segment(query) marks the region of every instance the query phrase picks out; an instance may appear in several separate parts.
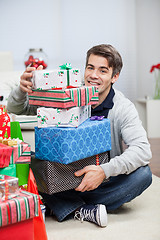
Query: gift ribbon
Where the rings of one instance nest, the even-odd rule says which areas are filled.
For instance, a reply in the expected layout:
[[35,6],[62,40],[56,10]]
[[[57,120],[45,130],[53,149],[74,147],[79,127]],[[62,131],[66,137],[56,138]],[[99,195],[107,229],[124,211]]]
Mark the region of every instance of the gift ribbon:
[[96,120],[100,121],[103,120],[104,116],[93,116],[89,119],[93,121]]
[[69,70],[72,69],[71,64],[69,63],[65,63],[67,64],[64,64],[60,66],[59,66],[61,70],[67,70],[67,86],[71,85],[70,84],[69,74]]
[[77,88],[77,87],[69,85],[69,86],[58,88],[51,88],[51,90],[59,90],[66,89]]
[[96,164],[98,167],[99,163],[99,155],[97,153],[96,158]]

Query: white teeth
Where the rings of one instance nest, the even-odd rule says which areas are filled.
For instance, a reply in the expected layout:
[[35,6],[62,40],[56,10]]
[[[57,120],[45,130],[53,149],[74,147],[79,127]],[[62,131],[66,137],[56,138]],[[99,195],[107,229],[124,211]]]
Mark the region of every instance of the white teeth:
[[92,82],[89,83],[92,85],[98,85],[98,83]]

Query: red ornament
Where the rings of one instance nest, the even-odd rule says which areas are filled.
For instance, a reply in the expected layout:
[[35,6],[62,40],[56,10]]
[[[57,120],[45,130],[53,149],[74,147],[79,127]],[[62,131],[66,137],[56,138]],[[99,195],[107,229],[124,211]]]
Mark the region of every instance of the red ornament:
[[43,69],[47,68],[47,64],[43,61],[45,60],[41,60],[38,58],[33,58],[33,57],[31,54],[26,62],[25,60],[25,66],[27,67],[29,65],[32,67],[38,68],[41,64],[43,67]]

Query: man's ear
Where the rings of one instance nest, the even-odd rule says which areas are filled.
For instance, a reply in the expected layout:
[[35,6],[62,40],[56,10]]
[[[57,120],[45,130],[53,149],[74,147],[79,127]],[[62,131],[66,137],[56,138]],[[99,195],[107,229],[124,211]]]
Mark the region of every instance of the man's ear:
[[119,73],[115,74],[112,78],[112,82],[111,80],[112,84],[113,84],[117,81],[119,77]]

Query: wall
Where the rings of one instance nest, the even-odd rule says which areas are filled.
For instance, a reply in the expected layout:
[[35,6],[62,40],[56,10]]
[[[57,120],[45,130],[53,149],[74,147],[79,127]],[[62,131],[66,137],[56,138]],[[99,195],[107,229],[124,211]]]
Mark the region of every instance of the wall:
[[[149,49],[150,55],[150,62],[146,54],[146,50],[143,44],[145,38],[142,33],[144,30],[146,37],[151,31],[153,45],[154,50],[158,48],[159,27],[157,31],[151,28],[147,30],[145,23],[148,7],[150,12],[152,20],[152,26],[155,20],[158,27],[160,20],[158,14],[159,1],[157,0],[101,0],[44,0],[30,0],[26,1],[16,0],[0,0],[0,30],[1,34],[0,43],[0,51],[12,51],[14,59],[14,69],[19,70],[24,69],[23,60],[25,54],[29,48],[42,47],[47,54],[49,59],[49,68],[55,68],[66,62],[71,62],[73,66],[80,67],[84,71],[85,56],[88,49],[94,45],[102,43],[109,43],[115,46],[121,54],[123,59],[124,65],[119,81],[114,85],[133,101],[139,96],[143,96],[149,93],[150,87],[150,81],[145,79],[151,77],[147,71],[153,61],[157,62],[159,53]],[[151,37],[147,39],[148,49],[151,41]],[[156,17],[153,16],[156,9]],[[145,91],[144,88],[144,81],[145,83]]]
[[136,17],[137,39],[137,84],[138,88],[137,89],[137,97],[149,96],[153,96],[154,90],[154,73],[149,73],[151,66],[160,63],[160,0],[136,0]]

